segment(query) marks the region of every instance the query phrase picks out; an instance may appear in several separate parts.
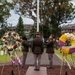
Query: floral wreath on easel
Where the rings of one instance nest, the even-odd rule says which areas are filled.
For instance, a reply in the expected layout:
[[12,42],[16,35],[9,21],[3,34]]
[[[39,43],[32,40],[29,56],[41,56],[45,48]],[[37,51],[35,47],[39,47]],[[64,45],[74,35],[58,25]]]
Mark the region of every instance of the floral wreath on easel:
[[[62,35],[59,39],[59,44],[58,42],[61,52],[65,54],[71,54],[75,52],[75,35],[74,35],[71,33],[66,33]],[[70,45],[72,45],[68,47],[68,45],[65,49],[65,44],[67,40],[70,40]]]
[[[12,63],[17,63],[21,64],[21,62],[19,58],[17,50],[18,50],[18,47],[21,47],[21,40],[18,34],[14,32],[10,31],[6,33],[5,33],[3,37],[2,37],[4,52],[6,49],[6,51],[10,56]],[[15,53],[15,56],[18,58],[15,59],[13,54]]]
[[[63,36],[60,36],[58,43],[60,50],[59,48],[60,52],[64,55],[62,55],[63,62],[66,62],[70,70],[71,68],[69,61],[70,63],[71,61],[74,66],[72,67],[75,67],[75,35],[71,33],[65,33],[63,34],[61,35]],[[66,46],[66,41],[70,41],[70,46]],[[71,60],[68,59],[67,55],[71,55]],[[62,66],[64,64],[61,64],[61,68]],[[61,70],[62,72],[62,67]]]

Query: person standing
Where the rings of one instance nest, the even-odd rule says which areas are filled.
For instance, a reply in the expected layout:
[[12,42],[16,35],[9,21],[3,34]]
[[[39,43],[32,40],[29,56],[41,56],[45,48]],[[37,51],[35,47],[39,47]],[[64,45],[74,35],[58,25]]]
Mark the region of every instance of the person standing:
[[27,39],[25,35],[22,37],[22,50],[23,54],[22,63],[22,67],[25,68],[26,60],[29,49],[29,45],[30,46]]
[[53,45],[54,47],[53,36],[51,35],[50,34],[49,39],[50,40],[46,41],[46,45],[47,47],[46,52],[48,55],[49,62],[49,66],[47,68],[49,69],[53,67],[53,58],[54,50]]
[[35,69],[33,70],[39,71],[40,69],[41,56],[43,52],[44,48],[43,50],[43,41],[41,40],[41,36],[39,32],[37,32],[36,35],[37,36],[33,39],[32,44],[32,51],[34,55],[34,63]]

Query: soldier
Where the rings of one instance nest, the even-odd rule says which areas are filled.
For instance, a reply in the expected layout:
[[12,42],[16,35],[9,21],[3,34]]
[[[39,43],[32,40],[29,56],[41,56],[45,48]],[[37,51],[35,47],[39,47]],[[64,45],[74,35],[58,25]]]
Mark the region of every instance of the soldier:
[[35,69],[33,70],[39,71],[40,69],[40,67],[41,55],[43,52],[43,41],[42,40],[39,32],[36,33],[36,38],[33,39],[32,44],[32,51],[34,55],[34,63]]
[[27,55],[29,50],[29,46],[30,46],[25,35],[22,37],[22,50],[23,54],[22,63],[22,67],[25,68],[25,66]]
[[49,69],[53,67],[53,60],[54,48],[53,49],[54,44],[52,35],[51,34],[48,41],[46,41],[46,43],[47,47],[46,52],[48,55],[49,62],[49,66],[47,68]]

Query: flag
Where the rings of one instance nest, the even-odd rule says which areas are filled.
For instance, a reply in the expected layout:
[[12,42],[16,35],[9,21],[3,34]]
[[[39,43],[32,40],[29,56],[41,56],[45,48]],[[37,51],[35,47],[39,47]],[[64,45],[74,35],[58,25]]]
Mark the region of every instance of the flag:
[[15,64],[20,64],[21,66],[21,61],[17,52],[15,53],[15,57],[10,56],[11,60],[12,63]]
[[16,51],[16,58],[17,62],[21,65],[22,64],[18,54]]

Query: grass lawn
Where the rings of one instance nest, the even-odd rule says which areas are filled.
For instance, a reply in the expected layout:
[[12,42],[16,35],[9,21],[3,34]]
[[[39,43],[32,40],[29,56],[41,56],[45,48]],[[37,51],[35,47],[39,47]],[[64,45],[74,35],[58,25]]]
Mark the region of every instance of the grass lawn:
[[[5,55],[0,55],[0,63],[9,62],[10,60],[10,58],[8,54],[3,54]],[[22,54],[22,52],[20,51],[18,53],[20,57]]]
[[0,63],[7,62],[11,61],[10,60],[10,58],[8,54],[3,54],[5,55],[0,55]]
[[[70,62],[74,61],[75,63],[75,57],[72,58],[72,57],[71,54],[66,54],[68,55],[66,55],[68,59]],[[61,50],[55,50],[55,52],[58,56],[62,58],[62,54],[63,55],[60,51]],[[74,56],[75,56],[75,53],[72,54]],[[73,59],[73,60],[72,61],[72,59]]]
[[[10,58],[8,54],[3,54],[5,55],[0,55],[0,63],[7,62],[11,61],[10,60]],[[61,56],[61,59],[63,54],[59,51],[61,50],[55,50],[55,52],[58,56],[59,55],[60,58]],[[72,62],[74,60],[75,63],[75,57],[72,61],[72,59],[71,54],[67,54],[67,58]],[[20,57],[22,54],[22,52],[21,51],[18,52],[19,54]],[[73,54],[74,56],[75,54],[75,53]]]

